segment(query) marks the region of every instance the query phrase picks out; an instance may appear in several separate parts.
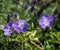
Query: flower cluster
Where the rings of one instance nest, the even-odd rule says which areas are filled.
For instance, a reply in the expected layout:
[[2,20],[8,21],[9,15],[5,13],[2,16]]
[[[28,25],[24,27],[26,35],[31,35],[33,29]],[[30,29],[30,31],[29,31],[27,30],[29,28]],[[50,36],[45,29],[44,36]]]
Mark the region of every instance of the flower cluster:
[[30,6],[34,5],[38,3],[38,0],[32,0],[32,2],[28,2],[24,4],[24,8],[26,9]]
[[30,3],[34,5],[38,3],[38,0],[34,0]]
[[26,30],[28,27],[28,23],[23,20],[20,20],[14,23],[8,22],[7,26],[4,27],[4,32],[5,36],[8,36],[14,33],[14,28],[18,33],[22,32],[26,32]]
[[[7,26],[4,27],[4,32],[5,36],[8,36],[14,33],[14,29],[15,30],[19,33],[21,33],[22,31],[22,33],[27,31],[28,26],[29,27],[27,22],[26,22],[23,20],[19,20],[19,21],[12,23],[13,22],[9,22],[8,21]],[[54,17],[46,14],[47,15],[43,15],[41,19],[39,21],[39,25],[44,29],[48,27],[50,28],[52,26],[54,19]]]

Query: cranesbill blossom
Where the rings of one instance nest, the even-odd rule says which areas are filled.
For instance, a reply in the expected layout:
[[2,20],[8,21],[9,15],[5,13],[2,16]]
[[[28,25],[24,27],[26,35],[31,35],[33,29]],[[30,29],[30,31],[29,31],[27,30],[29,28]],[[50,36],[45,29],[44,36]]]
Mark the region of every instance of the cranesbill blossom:
[[43,15],[41,19],[39,21],[39,26],[40,24],[43,29],[44,29],[48,27],[50,28],[52,26],[54,19],[54,17],[52,16],[50,16],[46,14],[47,15]]
[[20,20],[18,21],[14,23],[13,23],[12,27],[16,29],[15,30],[19,33],[22,32],[26,32],[26,30],[28,27],[28,23],[23,20]]
[[31,4],[34,5],[38,3],[38,0],[32,0]]
[[28,1],[27,3],[25,3],[23,7],[25,8],[23,9],[29,9],[27,8],[31,5],[30,4]]
[[8,36],[14,33],[14,29],[12,28],[12,24],[13,23],[9,22],[8,23],[4,28],[4,35],[7,36]]
[[14,18],[17,18],[18,17],[18,13],[16,11],[14,14]]

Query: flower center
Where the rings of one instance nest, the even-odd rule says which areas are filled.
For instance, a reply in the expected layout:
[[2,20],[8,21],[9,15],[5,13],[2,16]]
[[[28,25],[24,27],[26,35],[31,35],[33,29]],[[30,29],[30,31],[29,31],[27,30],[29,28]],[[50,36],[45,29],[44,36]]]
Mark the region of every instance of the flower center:
[[24,26],[24,23],[20,23],[19,26],[22,30]]
[[8,31],[12,31],[12,28],[8,28],[7,32]]
[[48,25],[49,24],[49,20],[47,19],[45,19],[44,22],[45,25]]

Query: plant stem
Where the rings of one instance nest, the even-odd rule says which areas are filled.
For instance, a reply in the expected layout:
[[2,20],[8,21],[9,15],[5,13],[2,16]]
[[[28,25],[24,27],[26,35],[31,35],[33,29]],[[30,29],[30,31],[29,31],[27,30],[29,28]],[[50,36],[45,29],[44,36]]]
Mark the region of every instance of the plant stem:
[[45,50],[42,48],[34,42],[32,41],[29,42],[31,43],[40,49],[41,50]]
[[24,50],[23,47],[23,41],[22,44],[22,50]]

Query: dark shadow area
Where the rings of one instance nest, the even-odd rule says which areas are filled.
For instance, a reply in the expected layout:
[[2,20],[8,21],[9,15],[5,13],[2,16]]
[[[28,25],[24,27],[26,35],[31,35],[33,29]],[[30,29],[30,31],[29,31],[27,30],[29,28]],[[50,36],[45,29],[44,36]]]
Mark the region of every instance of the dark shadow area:
[[21,48],[22,44],[19,42],[15,41],[11,41],[5,44],[1,43],[0,44],[0,50],[21,50],[22,46]]

